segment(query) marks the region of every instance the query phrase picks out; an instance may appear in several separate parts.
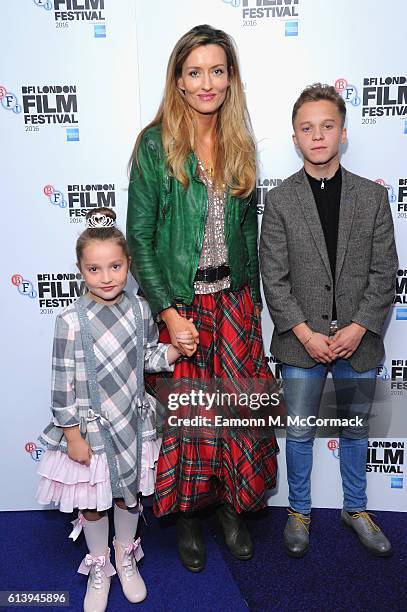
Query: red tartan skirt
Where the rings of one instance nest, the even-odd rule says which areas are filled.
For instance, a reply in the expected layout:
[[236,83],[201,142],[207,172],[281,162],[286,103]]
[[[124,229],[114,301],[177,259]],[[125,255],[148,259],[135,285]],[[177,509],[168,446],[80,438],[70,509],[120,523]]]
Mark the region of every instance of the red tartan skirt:
[[[265,506],[265,491],[275,486],[276,479],[278,446],[273,430],[265,437],[259,437],[246,432],[232,433],[226,437],[192,437],[180,431],[176,432],[164,429],[161,449],[157,466],[157,472],[154,511],[157,516],[180,511],[192,511],[217,502],[225,502],[233,505],[237,512],[257,510]],[[235,292],[223,291],[206,295],[196,295],[192,305],[178,305],[178,312],[187,319],[192,318],[200,336],[200,343],[195,354],[189,358],[184,357],[176,364],[173,374],[173,379],[197,380],[226,379],[233,382],[241,378],[260,378],[270,380],[270,387],[276,388],[275,381],[265,359],[259,318],[255,315],[253,302],[249,291],[246,287]],[[160,330],[160,341],[166,343],[170,341],[167,329],[164,324]]]

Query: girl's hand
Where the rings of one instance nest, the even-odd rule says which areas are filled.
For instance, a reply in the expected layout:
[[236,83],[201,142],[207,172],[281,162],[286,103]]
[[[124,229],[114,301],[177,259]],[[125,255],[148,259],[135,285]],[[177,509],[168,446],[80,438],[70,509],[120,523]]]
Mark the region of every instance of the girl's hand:
[[[169,345],[169,347],[167,353],[167,358],[168,362],[170,365],[176,362],[180,357],[184,355],[184,353],[182,353],[180,349],[179,349],[173,345]],[[188,351],[188,356],[190,356],[195,353],[197,346],[196,342],[190,345],[184,345],[185,349],[183,350]],[[187,348],[187,346],[191,346],[191,348]]]
[[92,455],[92,451],[90,446],[87,441],[80,437],[73,440],[68,441],[68,457],[74,461],[78,462],[85,465],[89,467]]

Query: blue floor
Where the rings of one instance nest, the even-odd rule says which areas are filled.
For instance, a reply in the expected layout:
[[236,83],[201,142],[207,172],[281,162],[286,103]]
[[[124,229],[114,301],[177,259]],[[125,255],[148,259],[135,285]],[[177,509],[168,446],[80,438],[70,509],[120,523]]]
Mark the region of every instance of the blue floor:
[[[238,561],[231,556],[225,547],[216,520],[210,515],[204,520],[207,545],[207,566],[201,574],[191,574],[180,565],[176,552],[175,523],[172,518],[157,520],[147,507],[146,512],[148,526],[141,527],[145,557],[139,566],[149,591],[146,601],[136,606],[138,611],[189,612],[222,612],[273,611],[302,612],[327,610],[362,612],[369,610],[407,612],[407,513],[380,512],[380,524],[392,540],[395,550],[394,557],[387,559],[374,559],[361,547],[353,534],[342,528],[339,522],[339,510],[313,510],[311,549],[304,559],[292,559],[286,556],[282,548],[282,534],[287,512],[280,508],[268,509],[250,517],[248,522],[256,550],[252,561]],[[32,512],[0,512],[0,590],[62,590],[70,592],[70,610],[80,611],[87,578],[75,571],[86,551],[83,536],[74,544],[67,537],[70,531],[69,516],[55,511]],[[112,612],[123,612],[136,609],[122,595],[118,579],[113,577],[108,609]],[[43,610],[55,610],[59,608],[44,606]]]
[[407,612],[407,513],[379,512],[375,518],[392,542],[395,553],[391,558],[377,558],[370,555],[360,544],[356,536],[340,524],[340,510],[313,509],[311,530],[310,549],[303,559],[294,559],[287,556],[282,548],[282,536],[287,514],[285,509],[275,508],[260,512],[247,519],[256,549],[256,554],[250,562],[241,562],[230,556],[224,545],[217,525],[213,521],[211,526],[225,559],[251,611],[256,612],[343,612]]

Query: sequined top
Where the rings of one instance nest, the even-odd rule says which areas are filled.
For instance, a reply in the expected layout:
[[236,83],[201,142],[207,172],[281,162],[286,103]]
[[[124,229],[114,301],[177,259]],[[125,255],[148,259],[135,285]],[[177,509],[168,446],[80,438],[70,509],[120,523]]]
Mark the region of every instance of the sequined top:
[[[226,197],[225,191],[220,192],[215,189],[213,182],[205,170],[201,161],[199,159],[198,164],[199,175],[206,187],[208,198],[208,211],[198,269],[205,269],[211,267],[218,267],[224,264],[228,264],[228,253],[225,241],[224,228],[224,212]],[[207,294],[216,292],[230,287],[230,275],[220,280],[213,282],[195,281],[194,286],[194,290],[196,294]]]

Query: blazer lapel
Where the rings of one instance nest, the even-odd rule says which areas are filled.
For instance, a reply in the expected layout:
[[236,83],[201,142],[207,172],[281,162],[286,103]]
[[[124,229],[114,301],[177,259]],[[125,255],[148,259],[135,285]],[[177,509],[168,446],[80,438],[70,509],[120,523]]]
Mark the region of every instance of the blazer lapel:
[[356,204],[357,194],[350,173],[343,168],[342,169],[342,185],[340,207],[337,245],[336,268],[336,283],[338,282],[343,265],[346,252]]
[[322,228],[317,208],[313,194],[304,170],[302,169],[297,175],[296,191],[306,221],[314,240],[316,246],[328,273],[330,278],[332,279],[331,270],[326,246],[325,237]]

